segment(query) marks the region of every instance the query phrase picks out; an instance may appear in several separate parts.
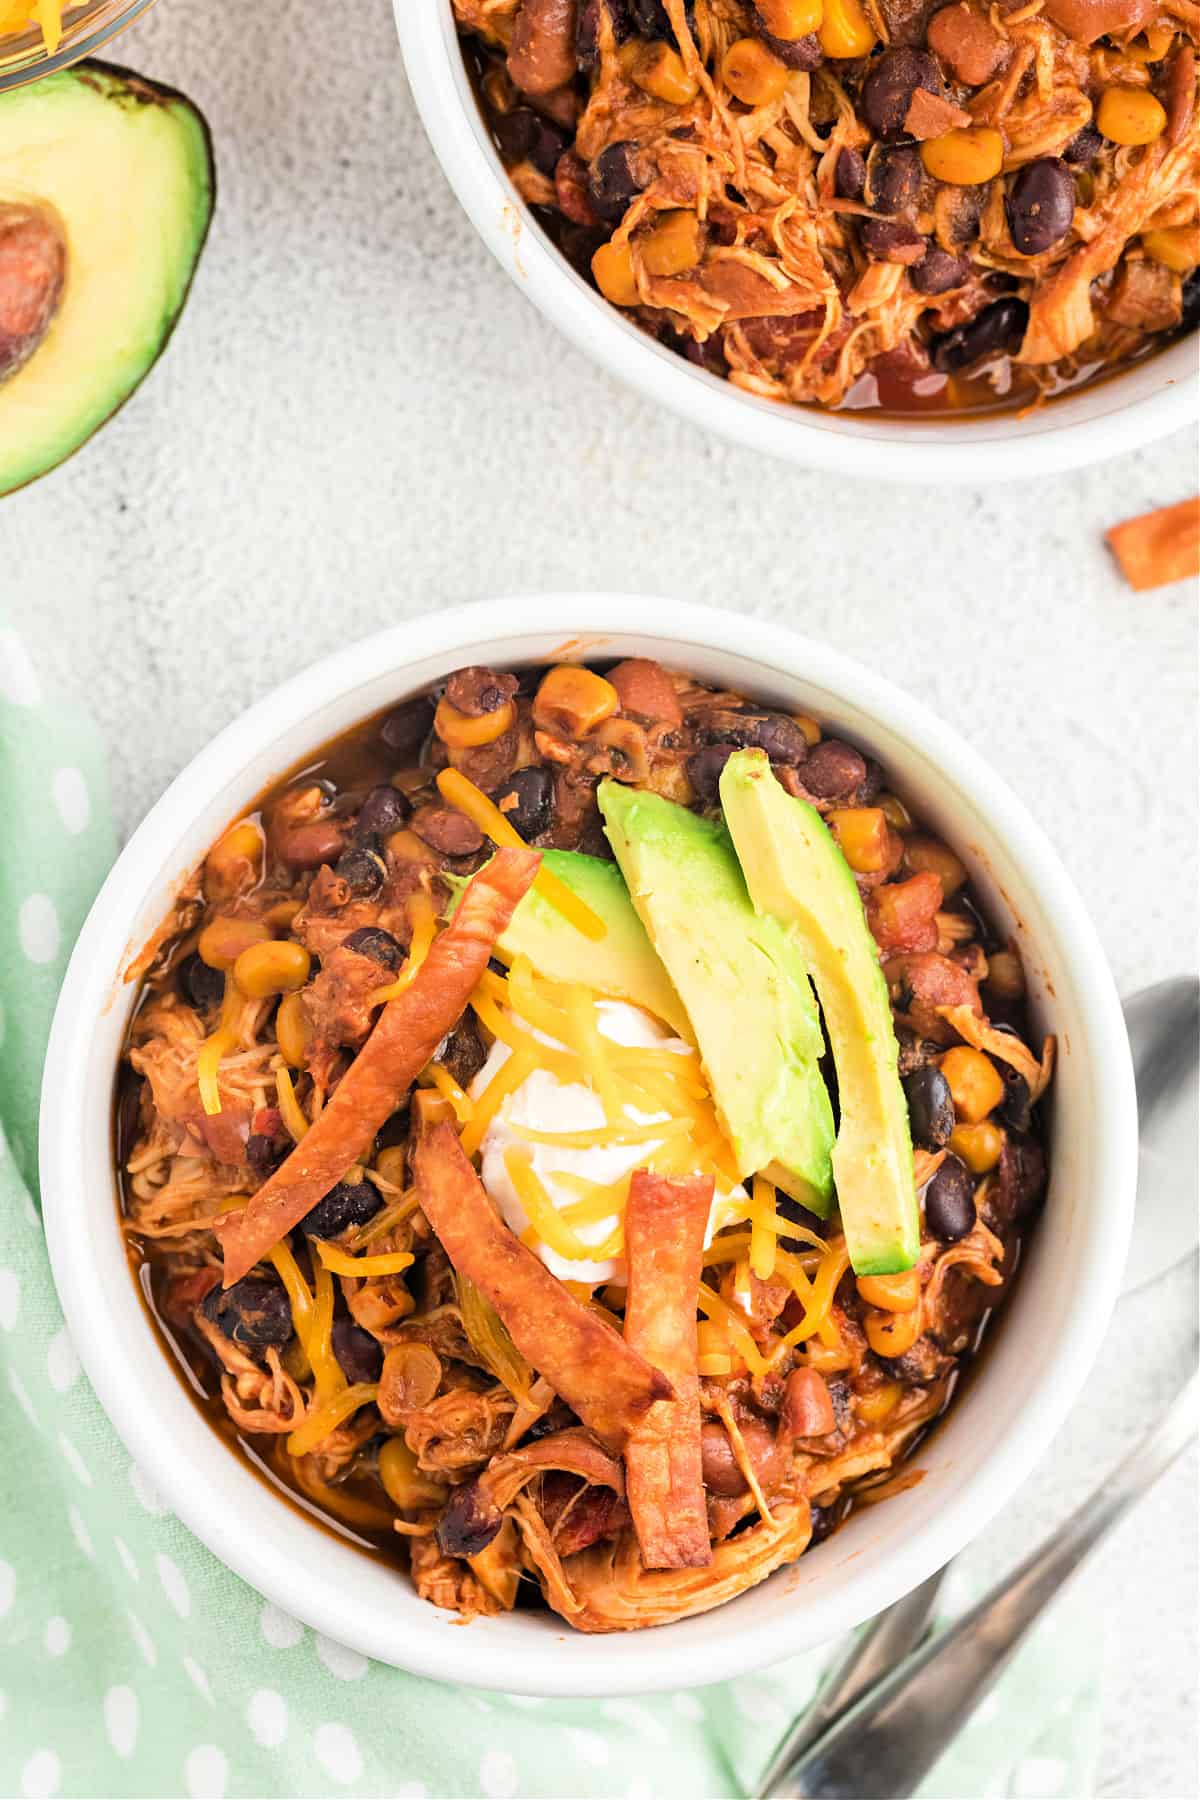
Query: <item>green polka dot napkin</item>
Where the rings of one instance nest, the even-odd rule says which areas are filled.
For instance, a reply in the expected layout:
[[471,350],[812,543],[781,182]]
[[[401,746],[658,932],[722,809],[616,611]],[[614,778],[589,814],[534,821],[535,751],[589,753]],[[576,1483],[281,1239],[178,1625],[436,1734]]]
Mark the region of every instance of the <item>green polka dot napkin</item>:
[[[73,939],[114,852],[100,746],[75,706],[43,693],[27,648],[0,622],[0,807],[5,825],[0,877],[0,1411],[0,1794],[18,1796],[447,1796],[612,1796],[635,1800],[741,1795],[749,1789],[782,1728],[814,1691],[824,1658],[814,1654],[723,1686],[635,1700],[544,1702],[439,1686],[378,1664],[313,1632],[260,1597],[216,1561],[167,1510],[116,1438],[83,1377],[50,1278],[36,1198],[36,1121],[41,1062],[57,989]],[[1098,1708],[1093,1638],[1061,1608],[1012,1667],[922,1792],[931,1796],[1083,1796],[1090,1793]]]

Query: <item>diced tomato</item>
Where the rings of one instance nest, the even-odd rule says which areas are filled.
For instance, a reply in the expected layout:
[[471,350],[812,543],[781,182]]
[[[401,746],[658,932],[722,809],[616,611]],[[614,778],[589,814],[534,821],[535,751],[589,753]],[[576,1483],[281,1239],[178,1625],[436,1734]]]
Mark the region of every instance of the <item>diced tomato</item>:
[[874,890],[867,902],[868,923],[878,946],[886,954],[897,952],[928,952],[936,949],[938,938],[936,915],[942,905],[943,891],[939,878],[931,872],[922,872],[904,881],[886,884]]

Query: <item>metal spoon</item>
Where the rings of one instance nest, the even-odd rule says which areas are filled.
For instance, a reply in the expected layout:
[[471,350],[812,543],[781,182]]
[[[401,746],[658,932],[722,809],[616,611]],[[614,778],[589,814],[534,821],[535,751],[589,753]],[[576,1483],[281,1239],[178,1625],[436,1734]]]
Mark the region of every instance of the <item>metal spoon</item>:
[[1195,1437],[1200,1423],[1200,1376],[1193,1376],[1158,1424],[1124,1460],[1098,1491],[1010,1575],[953,1625],[908,1658],[838,1718],[828,1731],[760,1792],[760,1800],[903,1800],[912,1795],[1002,1672],[1043,1609],[1054,1600],[1081,1563]]
[[[1200,1057],[1200,979],[1181,976],[1140,991],[1123,1004],[1137,1084],[1140,1147],[1138,1193],[1139,1223],[1122,1289],[1127,1294],[1167,1270],[1196,1246],[1197,1210],[1186,1187],[1197,1140],[1197,1064]],[[926,1635],[949,1564],[870,1622],[829,1670],[812,1704],[790,1727],[774,1751],[759,1787],[762,1798],[787,1791],[778,1785],[835,1720],[909,1654]]]

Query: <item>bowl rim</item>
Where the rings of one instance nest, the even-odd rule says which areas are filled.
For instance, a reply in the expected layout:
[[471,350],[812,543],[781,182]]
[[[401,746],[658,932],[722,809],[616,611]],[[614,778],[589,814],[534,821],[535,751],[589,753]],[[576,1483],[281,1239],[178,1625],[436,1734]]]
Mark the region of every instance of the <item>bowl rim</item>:
[[91,14],[72,20],[64,17],[64,31],[58,47],[50,54],[39,48],[35,28],[23,35],[32,39],[23,53],[16,49],[8,60],[0,54],[0,94],[18,89],[92,58],[138,20],[155,4],[154,0],[107,0],[111,10],[101,24],[90,26]]
[[513,187],[474,104],[454,29],[451,0],[392,0],[409,85],[436,158],[479,235],[514,283],[582,352],[613,376],[688,421],[742,445],[808,467],[896,482],[929,481],[959,485],[1059,473],[1131,451],[1189,423],[1200,414],[1200,385],[1193,380],[1192,334],[1106,381],[1055,401],[1033,418],[1004,412],[951,423],[792,407],[746,393],[658,345],[593,290],[557,250]]
[[[860,1623],[925,1579],[974,1537],[1015,1492],[1058,1431],[1098,1352],[1118,1292],[1132,1221],[1136,1168],[1136,1114],[1131,1059],[1116,991],[1093,926],[1053,848],[1010,789],[956,733],[881,676],[781,626],[682,602],[641,596],[575,593],[500,598],[395,625],[322,659],[252,704],[189,762],[136,829],[98,894],[73,951],[56,1010],[46,1060],[40,1127],[41,1197],[52,1267],[71,1335],[99,1400],[136,1463],[192,1532],[257,1591],[329,1637],[426,1677],[542,1697],[607,1696],[703,1686],[784,1658]],[[96,1021],[112,1006],[131,955],[130,923],[153,895],[157,909],[197,856],[185,842],[188,825],[247,776],[254,759],[384,675],[400,684],[407,667],[437,657],[443,668],[498,639],[580,645],[597,636],[672,639],[687,651],[757,659],[763,668],[830,689],[935,765],[986,824],[1056,925],[1054,979],[1067,984],[1082,1021],[1089,1087],[1097,1170],[1096,1228],[1083,1239],[1067,1329],[1054,1343],[1052,1367],[1023,1397],[1018,1425],[965,1472],[936,1519],[881,1550],[886,1569],[865,1572],[847,1555],[833,1593],[807,1596],[770,1635],[756,1630],[752,1611],[713,1638],[684,1636],[692,1622],[630,1635],[580,1636],[552,1627],[525,1643],[519,1668],[499,1657],[488,1637],[433,1609],[417,1632],[391,1630],[376,1584],[371,1605],[354,1592],[362,1568],[378,1583],[378,1566],[287,1508],[232,1454],[184,1393],[159,1341],[133,1384],[120,1339],[134,1356],[155,1336],[125,1263],[112,1202],[110,1157],[98,1172],[85,1131]]]

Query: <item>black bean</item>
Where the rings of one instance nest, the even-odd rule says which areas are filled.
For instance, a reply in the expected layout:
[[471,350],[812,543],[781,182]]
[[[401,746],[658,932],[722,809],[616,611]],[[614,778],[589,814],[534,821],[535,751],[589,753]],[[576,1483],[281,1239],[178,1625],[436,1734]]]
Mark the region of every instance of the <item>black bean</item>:
[[877,149],[871,156],[868,167],[868,195],[871,206],[880,213],[891,215],[899,214],[914,203],[920,190],[923,174],[919,153],[911,144]]
[[370,897],[379,891],[386,877],[386,865],[378,854],[362,845],[345,851],[335,865],[335,874],[347,883],[353,895],[361,898]]
[[915,91],[921,87],[934,94],[941,94],[941,83],[935,59],[929,53],[904,46],[886,49],[870,66],[861,94],[861,112],[874,132],[885,141],[898,139],[904,135],[906,116]]
[[358,954],[369,957],[382,967],[394,972],[398,971],[404,960],[404,950],[392,934],[378,927],[362,927],[348,935],[341,946]]
[[943,1242],[955,1242],[966,1236],[974,1226],[976,1219],[973,1178],[963,1163],[954,1154],[948,1154],[924,1191],[925,1217],[929,1230]]
[[748,708],[741,711],[725,710],[712,713],[705,722],[704,735],[710,743],[755,748],[765,751],[771,762],[797,766],[804,761],[808,753],[808,745],[803,733],[793,720],[783,714],[772,712],[761,712]]
[[504,816],[522,838],[530,842],[547,829],[553,821],[554,797],[554,782],[552,770],[541,766],[518,769],[492,797]]
[[1062,157],[1067,163],[1077,166],[1087,166],[1093,161],[1103,145],[1103,137],[1093,124],[1087,123],[1070,141],[1062,151]]
[[247,1164],[260,1176],[266,1177],[283,1161],[286,1150],[285,1144],[269,1135],[255,1132],[247,1138],[245,1150]]
[[193,952],[181,961],[178,971],[180,989],[188,1003],[198,1011],[203,1011],[220,1004],[224,991],[224,976],[223,971],[209,967],[197,953]]
[[924,258],[911,269],[909,278],[916,291],[929,295],[936,295],[946,292],[963,284],[970,275],[970,264],[966,259],[953,256],[936,245],[931,245]]
[[860,235],[863,246],[873,259],[911,265],[921,261],[925,254],[926,241],[915,228],[899,219],[864,219],[860,224]]
[[941,372],[949,373],[961,371],[985,357],[1015,353],[1019,349],[1028,323],[1029,305],[1014,296],[1005,296],[986,307],[970,321],[934,338],[930,345],[932,365]]
[[503,1520],[501,1512],[480,1489],[477,1483],[466,1483],[455,1488],[440,1517],[437,1528],[438,1545],[446,1556],[467,1557],[477,1555],[490,1544],[499,1531]]
[[537,135],[528,157],[537,170],[548,178],[553,179],[558,162],[571,143],[571,135],[544,117],[536,115]]
[[[652,40],[663,40],[676,41],[673,28],[663,0],[625,0],[635,35]],[[691,0],[685,6],[685,17],[690,32],[695,30],[694,10]]]
[[641,191],[643,185],[634,170],[633,159],[637,147],[632,140],[620,140],[607,146],[592,163],[588,179],[588,196],[597,215],[611,226],[619,223],[632,199]]
[[838,198],[856,202],[863,198],[866,179],[866,164],[862,156],[857,150],[845,148],[840,151],[835,168],[835,193]]
[[119,1169],[123,1170],[138,1140],[141,1130],[141,1099],[145,1084],[144,1079],[126,1063],[121,1064],[118,1076],[115,1129],[116,1145],[116,1158]]
[[1075,202],[1075,182],[1065,162],[1057,157],[1042,157],[1025,165],[1016,173],[1006,198],[1006,212],[1013,243],[1020,254],[1031,256],[1043,253],[1064,238],[1071,228]]
[[386,717],[380,729],[380,736],[386,747],[400,759],[414,759],[431,731],[435,704],[431,696],[418,696],[397,708]]
[[867,775],[866,761],[860,753],[844,742],[833,738],[822,740],[809,751],[801,779],[808,792],[819,798],[828,800],[849,799],[859,790]]
[[371,1182],[365,1180],[355,1184],[340,1182],[313,1207],[300,1223],[305,1236],[327,1239],[335,1238],[350,1227],[366,1224],[384,1204],[380,1192]]
[[378,1380],[382,1368],[383,1348],[373,1336],[348,1316],[338,1316],[332,1321],[331,1340],[333,1353],[349,1383],[370,1383]]
[[699,800],[708,805],[716,804],[719,797],[719,781],[722,770],[735,749],[734,744],[718,744],[700,750],[689,757],[686,766],[687,775]]
[[1005,1092],[996,1110],[997,1116],[1004,1125],[1017,1132],[1026,1133],[1030,1130],[1032,1105],[1029,1086],[1022,1075],[1010,1065],[998,1059],[994,1059],[994,1064],[1004,1083]]
[[914,1071],[904,1078],[902,1083],[907,1103],[913,1141],[921,1148],[934,1153],[946,1146],[955,1127],[955,1108],[949,1084],[939,1068],[930,1065]]
[[1200,269],[1195,269],[1185,278],[1182,287],[1182,302],[1181,323],[1182,329],[1190,331],[1200,325]]
[[781,39],[768,32],[756,19],[757,36],[762,40],[776,58],[790,69],[803,72],[810,72],[822,62],[822,50],[816,34],[808,34],[796,39]]
[[371,789],[364,800],[356,821],[355,836],[359,843],[371,838],[383,838],[402,828],[410,812],[409,804],[399,790],[389,784],[380,784]]
[[486,1051],[471,1014],[467,1011],[444,1040],[434,1058],[446,1067],[460,1087],[466,1088],[486,1061]]
[[269,1278],[250,1275],[245,1277],[226,1290],[214,1286],[202,1303],[203,1314],[228,1338],[240,1345],[253,1348],[285,1345],[292,1335],[292,1315],[287,1294],[281,1283]]

